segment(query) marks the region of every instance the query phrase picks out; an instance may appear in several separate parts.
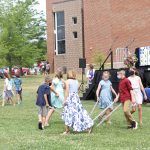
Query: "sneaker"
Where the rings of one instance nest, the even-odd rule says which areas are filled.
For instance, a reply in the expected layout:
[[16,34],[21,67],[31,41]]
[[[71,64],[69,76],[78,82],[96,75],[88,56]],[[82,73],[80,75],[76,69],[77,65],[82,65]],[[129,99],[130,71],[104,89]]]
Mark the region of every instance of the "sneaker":
[[92,127],[88,129],[88,133],[91,134],[93,127]]
[[39,122],[38,124],[38,128],[41,130],[43,130],[42,123],[43,122]]
[[127,128],[128,129],[132,129],[133,128],[132,125],[128,125]]
[[136,130],[138,127],[138,123],[135,121],[133,121],[132,124],[132,129]]
[[66,131],[61,135],[69,135],[70,133],[70,131]]

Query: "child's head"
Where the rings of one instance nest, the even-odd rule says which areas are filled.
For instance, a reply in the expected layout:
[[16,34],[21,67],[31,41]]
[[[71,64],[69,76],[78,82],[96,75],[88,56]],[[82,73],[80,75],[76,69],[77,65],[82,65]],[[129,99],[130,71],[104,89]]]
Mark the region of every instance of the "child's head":
[[45,79],[45,83],[49,85],[52,83],[52,80],[50,76],[46,76]]
[[90,71],[91,70],[95,69],[94,68],[94,67],[91,63],[89,66]]
[[4,78],[6,79],[7,77],[9,81],[10,79],[10,75],[8,73],[4,73]]
[[56,72],[55,77],[59,78],[57,79],[62,79],[63,77],[63,73],[61,68],[58,68]]
[[125,78],[125,74],[126,74],[125,70],[121,69],[117,72],[117,75],[118,79],[122,79]]
[[139,74],[136,68],[135,67],[131,67],[133,68],[130,68],[129,72],[130,76],[137,75]]
[[110,73],[108,71],[104,71],[102,77],[103,80],[109,80],[110,76]]
[[67,79],[76,79],[76,72],[72,70],[71,70],[69,71],[68,71],[67,75]]

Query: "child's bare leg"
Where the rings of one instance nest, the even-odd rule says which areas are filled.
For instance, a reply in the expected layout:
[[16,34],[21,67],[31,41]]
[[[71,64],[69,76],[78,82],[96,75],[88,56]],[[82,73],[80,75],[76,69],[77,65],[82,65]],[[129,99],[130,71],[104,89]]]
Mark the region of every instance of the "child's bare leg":
[[[109,107],[109,109],[107,109],[105,114],[106,114],[107,117],[111,112],[112,111]],[[109,116],[106,121],[108,123],[110,123],[110,116]]]
[[42,118],[42,122],[43,128],[45,126],[46,116],[43,116]]
[[22,100],[22,93],[20,93],[19,95],[20,97],[21,102]]
[[20,103],[20,97],[18,93],[16,96],[16,100],[19,105]]
[[38,116],[39,122],[42,122],[42,116],[39,114]]
[[3,99],[2,102],[2,106],[5,106],[5,99]]
[[65,126],[65,132],[68,133],[70,132],[70,130],[68,126]]
[[50,110],[47,115],[46,118],[45,124],[46,123],[47,125],[49,121],[54,112],[54,109],[50,109]]
[[140,104],[138,106],[139,116],[139,120],[141,127],[142,125],[142,105]]
[[15,100],[12,100],[14,99],[10,97],[9,99],[11,103],[15,106]]

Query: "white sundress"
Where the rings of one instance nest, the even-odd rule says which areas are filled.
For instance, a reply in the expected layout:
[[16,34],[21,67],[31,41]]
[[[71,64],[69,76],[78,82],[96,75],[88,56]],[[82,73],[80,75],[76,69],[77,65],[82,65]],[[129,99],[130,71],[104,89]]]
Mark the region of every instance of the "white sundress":
[[128,78],[130,81],[134,92],[136,103],[137,104],[142,104],[143,102],[143,95],[141,91],[140,84],[140,80],[141,80],[139,76],[134,76],[136,77],[128,77]]

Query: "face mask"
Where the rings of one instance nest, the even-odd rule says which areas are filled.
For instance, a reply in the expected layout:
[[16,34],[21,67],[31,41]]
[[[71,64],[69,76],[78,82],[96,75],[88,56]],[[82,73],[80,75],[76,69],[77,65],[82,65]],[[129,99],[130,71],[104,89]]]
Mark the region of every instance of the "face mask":
[[117,75],[117,78],[120,79],[121,79],[120,75]]
[[131,76],[135,74],[135,72],[134,71],[130,71],[129,73]]

